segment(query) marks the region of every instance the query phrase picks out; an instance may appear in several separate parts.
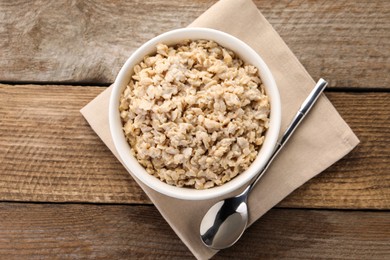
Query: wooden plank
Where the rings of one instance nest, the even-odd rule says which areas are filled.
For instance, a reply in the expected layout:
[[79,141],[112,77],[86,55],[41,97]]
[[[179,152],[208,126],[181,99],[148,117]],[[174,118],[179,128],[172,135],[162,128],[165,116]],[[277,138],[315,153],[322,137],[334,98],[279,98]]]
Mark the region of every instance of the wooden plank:
[[[145,41],[167,30],[186,26],[217,0],[129,1],[122,0],[114,1],[56,1],[37,0],[33,1],[0,1],[0,8],[0,82],[86,82],[98,84],[108,84],[112,82],[120,67],[132,52]],[[390,2],[377,0],[339,1],[335,0],[321,1],[278,1],[256,0],[256,4],[314,78],[324,77],[330,81],[330,87],[352,87],[389,88],[390,84],[390,35]]]
[[[105,88],[103,87],[89,87],[37,85],[0,85],[0,201],[28,201],[118,203],[150,203],[146,196],[120,164],[90,128],[79,112],[80,108],[86,104]],[[300,188],[278,206],[282,207],[390,209],[390,203],[390,126],[390,111],[388,107],[390,100],[390,93],[344,93],[332,92],[327,95],[361,140],[361,144],[345,158]]]
[[146,196],[121,165],[91,129],[79,111],[85,105],[104,89],[99,87],[40,86],[14,86],[0,85],[0,134],[0,194],[1,200],[33,201],[78,201],[101,202],[141,202],[148,201]]
[[[154,259],[158,258],[193,259],[192,255],[159,214],[155,208],[150,206],[106,205],[49,204],[7,203],[0,203],[0,259],[51,259],[55,258],[68,259],[92,258],[97,259]],[[248,229],[240,241],[232,247],[217,254],[213,259],[255,259],[304,258],[315,259],[319,258],[384,259],[390,255],[390,212],[333,211],[311,210],[273,209]]]
[[359,138],[361,142],[357,148],[340,161],[301,187],[283,201],[279,206],[291,207],[304,207],[325,208],[329,205],[338,205],[344,208],[358,209],[359,207],[365,208],[390,209],[390,149],[389,145],[390,135],[390,93],[372,93],[362,92],[360,93],[327,93],[327,96],[345,120],[350,126]]

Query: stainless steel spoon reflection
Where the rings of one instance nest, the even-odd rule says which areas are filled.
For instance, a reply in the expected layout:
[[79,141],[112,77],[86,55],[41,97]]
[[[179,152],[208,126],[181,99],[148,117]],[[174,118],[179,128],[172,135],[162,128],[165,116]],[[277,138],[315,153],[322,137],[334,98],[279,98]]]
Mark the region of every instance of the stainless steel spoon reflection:
[[328,84],[324,79],[320,79],[309,95],[304,101],[296,115],[279,141],[272,155],[263,168],[253,179],[246,189],[241,194],[218,202],[210,208],[203,218],[200,227],[200,234],[202,242],[208,247],[215,249],[223,249],[232,246],[242,235],[248,223],[248,209],[247,200],[250,192],[268,168],[271,163],[282,148],[289,139],[295,130],[312,107]]

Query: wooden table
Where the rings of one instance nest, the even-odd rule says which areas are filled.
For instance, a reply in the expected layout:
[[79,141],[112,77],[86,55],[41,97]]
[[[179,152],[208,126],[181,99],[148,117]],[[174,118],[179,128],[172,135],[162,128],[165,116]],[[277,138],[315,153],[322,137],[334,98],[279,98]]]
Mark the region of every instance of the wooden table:
[[[135,182],[91,129],[79,112],[81,108],[112,83],[116,74],[128,55],[144,41],[162,32],[187,25],[216,1],[211,0],[171,1],[64,1],[11,1],[1,0],[0,5],[0,239],[0,259],[25,259],[82,258],[127,259],[143,258],[192,259],[192,255],[171,229]],[[215,259],[236,258],[313,258],[390,259],[390,117],[390,2],[378,0],[340,1],[272,1],[260,0],[256,4],[314,78],[324,77],[331,82],[326,94],[342,116],[361,140],[361,144],[347,156],[297,190],[254,224],[236,245],[217,254]]]

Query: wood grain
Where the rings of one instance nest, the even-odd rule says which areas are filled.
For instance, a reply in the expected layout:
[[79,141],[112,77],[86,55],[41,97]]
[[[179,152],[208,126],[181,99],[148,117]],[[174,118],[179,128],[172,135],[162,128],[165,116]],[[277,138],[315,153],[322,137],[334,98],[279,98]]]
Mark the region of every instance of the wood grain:
[[[42,85],[0,85],[0,201],[32,201],[114,203],[150,203],[146,196],[120,164],[90,128],[78,111],[105,88],[101,87],[58,86]],[[361,144],[346,157],[324,172],[304,185],[281,203],[279,207],[390,209],[390,126],[390,111],[388,105],[390,101],[390,93],[346,93],[332,92],[327,95],[361,140]]]
[[0,115],[2,119],[0,123],[0,196],[2,200],[35,201],[57,201],[122,202],[148,201],[146,196],[121,165],[91,129],[79,111],[85,105],[105,88],[95,87],[43,86],[12,86],[0,85]]
[[359,138],[361,142],[354,150],[340,161],[304,185],[283,201],[279,206],[294,207],[306,207],[325,208],[329,205],[340,205],[344,208],[359,209],[360,207],[365,208],[370,205],[368,208],[386,209],[390,209],[390,93],[370,93],[366,92],[348,93],[339,93],[327,93],[328,97],[340,114],[353,130]]
[[[20,0],[16,1],[0,1],[0,82],[85,82],[96,84],[110,84],[127,57],[145,41],[165,31],[186,26],[213,4],[217,0],[165,1],[127,1],[123,0],[111,1],[59,1],[37,0],[33,1]],[[314,78],[324,77],[330,81],[331,87],[390,88],[390,2],[377,0],[340,1],[334,0],[304,1],[278,1],[256,0],[256,5],[275,28]]]
[[[193,259],[192,255],[159,214],[155,208],[150,206],[54,204],[0,203],[0,259],[82,259],[86,258],[101,259]],[[213,259],[278,259],[282,258],[317,259],[322,257],[352,259],[384,259],[390,255],[390,212],[375,212],[273,209],[250,227],[239,242],[231,248],[218,253]]]

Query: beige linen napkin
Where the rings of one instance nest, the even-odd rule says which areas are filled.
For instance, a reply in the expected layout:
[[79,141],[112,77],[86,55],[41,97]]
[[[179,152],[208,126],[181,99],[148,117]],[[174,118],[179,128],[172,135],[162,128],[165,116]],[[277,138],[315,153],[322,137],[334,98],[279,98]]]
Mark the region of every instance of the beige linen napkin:
[[[267,173],[254,189],[249,199],[250,219],[251,224],[293,191],[344,156],[360,142],[326,97],[322,95],[300,127],[269,169]],[[282,131],[284,130],[303,101],[315,85],[314,81],[284,42],[250,0],[220,0],[189,26],[214,28],[231,34],[244,41],[260,54],[269,67],[274,76],[280,92],[282,104]],[[209,258],[217,252],[209,249],[202,244],[199,237],[199,225],[204,214],[216,200],[198,202],[179,200],[165,196],[150,189],[135,179],[176,233],[198,259]],[[81,110],[81,112],[94,130],[115,155],[118,158],[110,136],[108,121],[108,104],[111,86]]]

